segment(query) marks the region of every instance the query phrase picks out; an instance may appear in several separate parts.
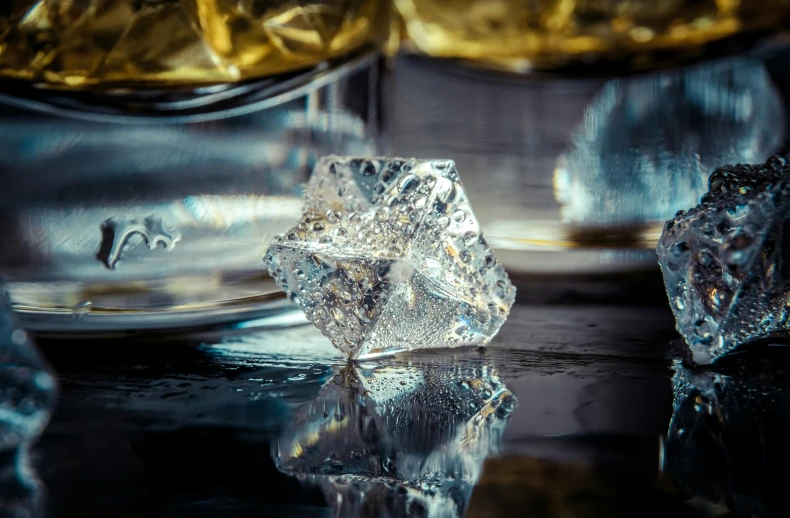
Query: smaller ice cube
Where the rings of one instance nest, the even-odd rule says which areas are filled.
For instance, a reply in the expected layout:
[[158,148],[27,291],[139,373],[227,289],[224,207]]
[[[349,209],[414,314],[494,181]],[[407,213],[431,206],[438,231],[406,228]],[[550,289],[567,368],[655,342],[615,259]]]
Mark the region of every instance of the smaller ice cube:
[[31,445],[48,423],[55,396],[55,380],[25,332],[17,326],[6,289],[0,282],[0,516],[38,516],[42,510],[41,485],[31,464],[30,457]]
[[760,339],[787,333],[790,328],[790,206],[790,171],[784,158],[772,157],[766,164],[727,166],[715,170],[709,180],[709,191],[698,206],[686,212],[682,210],[666,224],[657,248],[657,253],[671,307],[676,319],[677,328],[690,348],[695,362],[706,365],[744,344]]

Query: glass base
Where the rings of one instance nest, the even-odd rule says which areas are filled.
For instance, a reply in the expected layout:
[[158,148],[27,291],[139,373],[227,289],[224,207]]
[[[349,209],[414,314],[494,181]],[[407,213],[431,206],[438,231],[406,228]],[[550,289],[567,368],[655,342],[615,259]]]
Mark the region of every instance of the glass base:
[[21,324],[25,329],[40,334],[50,335],[67,334],[71,337],[83,333],[104,336],[108,334],[128,334],[140,331],[161,331],[225,327],[242,328],[283,327],[307,322],[303,315],[284,295],[267,275],[259,273],[225,276],[219,274],[170,278],[161,280],[119,284],[107,283],[86,284],[69,282],[9,283],[8,289]]

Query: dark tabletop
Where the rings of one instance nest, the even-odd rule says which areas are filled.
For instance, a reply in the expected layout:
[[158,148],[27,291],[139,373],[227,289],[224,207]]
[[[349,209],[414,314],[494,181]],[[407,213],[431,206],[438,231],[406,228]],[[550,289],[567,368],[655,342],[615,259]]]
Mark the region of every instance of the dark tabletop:
[[[711,422],[700,421],[694,408],[704,401],[677,376],[720,377],[734,375],[738,387],[754,388],[742,369],[687,371],[677,362],[683,355],[656,271],[621,279],[517,280],[522,296],[490,348],[416,352],[389,360],[396,375],[407,364],[422,373],[452,365],[483,365],[495,371],[519,402],[506,421],[499,451],[486,455],[479,480],[467,502],[468,516],[647,516],[782,515],[781,490],[766,469],[788,458],[782,435],[788,431],[787,407],[782,407],[783,378],[759,378],[758,399],[724,387],[703,413],[719,416]],[[331,516],[326,491],[277,470],[274,445],[303,425],[298,414],[346,364],[314,327],[300,326],[278,330],[198,336],[185,340],[46,341],[41,348],[59,375],[60,391],[52,421],[33,453],[49,514],[63,516]],[[418,407],[405,414],[410,426],[436,418]],[[687,420],[685,432],[678,434],[671,424]],[[744,415],[750,404],[758,417]]]

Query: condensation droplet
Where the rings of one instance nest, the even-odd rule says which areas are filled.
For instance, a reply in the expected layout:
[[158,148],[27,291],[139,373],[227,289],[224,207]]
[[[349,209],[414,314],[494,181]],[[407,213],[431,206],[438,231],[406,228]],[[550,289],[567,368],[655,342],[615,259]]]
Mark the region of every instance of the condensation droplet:
[[476,233],[472,231],[469,231],[464,234],[463,239],[464,242],[466,246],[473,246],[476,242],[478,237]]

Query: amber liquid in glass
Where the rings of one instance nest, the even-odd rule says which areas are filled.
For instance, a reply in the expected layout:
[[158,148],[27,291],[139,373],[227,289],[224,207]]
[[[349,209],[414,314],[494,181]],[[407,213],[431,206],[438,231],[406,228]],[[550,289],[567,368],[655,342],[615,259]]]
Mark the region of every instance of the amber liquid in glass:
[[72,88],[101,84],[152,83],[157,85],[180,84],[225,83],[308,68],[323,61],[340,57],[380,39],[386,32],[387,3],[373,0],[13,0],[0,4],[0,75]]
[[618,61],[626,59],[636,68],[647,68],[653,65],[656,51],[665,51],[672,55],[697,53],[702,45],[746,32],[760,31],[777,25],[790,14],[790,1],[783,0],[394,0],[404,24],[404,29],[411,43],[428,56],[462,58],[510,70],[523,71],[533,68],[551,68],[602,57]]

